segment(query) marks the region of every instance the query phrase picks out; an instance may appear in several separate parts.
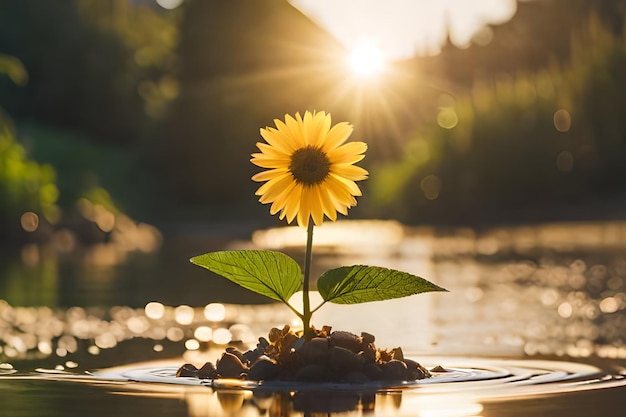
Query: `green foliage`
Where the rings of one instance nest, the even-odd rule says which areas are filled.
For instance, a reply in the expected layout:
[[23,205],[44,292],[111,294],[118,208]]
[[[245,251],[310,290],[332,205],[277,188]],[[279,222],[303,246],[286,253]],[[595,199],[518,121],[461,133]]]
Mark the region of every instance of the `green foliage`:
[[9,119],[0,111],[0,235],[4,238],[15,236],[19,233],[20,216],[28,210],[36,213],[53,223],[58,220],[58,209],[56,204],[59,194],[55,181],[55,171],[50,165],[41,165],[29,159],[23,146],[15,141],[15,134]]
[[431,291],[446,291],[446,290],[420,277],[405,272],[385,268],[361,265],[345,266],[327,271],[320,276],[317,286],[321,296],[326,301],[338,304],[353,304],[394,299]]
[[[573,39],[571,58],[563,66],[555,65],[535,73],[501,74],[492,78],[484,77],[475,81],[470,92],[451,91],[435,117],[414,128],[413,138],[406,141],[405,153],[396,161],[379,164],[370,170],[372,179],[370,190],[378,207],[373,213],[378,216],[398,218],[406,222],[421,222],[472,223],[519,220],[517,215],[526,211],[530,213],[546,206],[579,202],[599,197],[612,198],[619,193],[624,193],[623,180],[626,176],[626,120],[622,114],[625,107],[626,42],[622,36],[613,34],[593,15]],[[417,157],[419,153],[427,153],[427,159]],[[540,220],[549,220],[542,210]]]
[[[127,174],[129,170],[121,169],[119,157],[113,157],[106,151],[66,133],[33,125],[20,128],[22,143],[17,141],[16,131],[11,120],[0,108],[0,241],[25,238],[24,230],[20,226],[20,217],[26,212],[34,212],[39,220],[39,225],[53,226],[63,220],[70,223],[76,220],[69,218],[80,210],[79,203],[83,199],[103,207],[107,210],[116,214],[122,213],[106,190],[98,185],[98,175],[89,169],[99,165],[109,166],[120,176]],[[5,71],[18,82],[25,81],[29,78],[20,61],[12,57],[0,55],[0,72]],[[45,238],[45,232],[38,237]],[[61,170],[56,170],[53,166],[58,166]],[[49,227],[43,227],[47,232]]]
[[[167,103],[178,95],[178,83],[174,75],[178,64],[173,50],[178,41],[176,21],[178,13],[133,2],[112,2],[96,0],[70,0],[54,3],[31,0],[0,0],[0,103],[17,127],[14,137],[23,147],[27,155],[38,163],[54,167],[60,208],[72,210],[77,200],[90,190],[104,187],[134,215],[159,217],[168,205],[164,193],[155,190],[163,185],[155,180],[154,172],[162,169],[147,162],[155,159],[156,142],[164,136],[159,124],[166,110]],[[160,205],[152,204],[158,195]]]
[[112,2],[87,0],[70,0],[59,2],[42,2],[35,0],[1,0],[0,5],[0,51],[10,54],[20,60],[29,73],[28,83],[19,88],[0,79],[0,104],[18,121],[29,119],[58,128],[81,132],[90,138],[105,143],[127,144],[136,143],[153,123],[152,118],[162,117],[165,103],[175,95],[177,88],[171,74],[174,66],[173,49],[176,42],[176,27],[173,22],[156,13],[155,9],[124,2]]
[[[152,206],[148,193],[150,181],[149,174],[140,156],[119,146],[110,146],[92,141],[84,135],[34,123],[21,123],[18,127],[20,138],[27,148],[31,157],[38,162],[54,166],[56,173],[56,182],[60,192],[59,205],[67,210],[72,207],[78,199],[95,190],[104,188],[114,196],[115,200],[124,202],[124,210],[140,211]],[[132,178],[132,187],[129,187],[129,178]],[[103,205],[113,204],[109,195],[109,202]],[[144,192],[138,193],[138,188]]]
[[[200,266],[220,275],[245,288],[285,304],[303,319],[306,328],[311,316],[321,305],[311,311],[309,306],[304,305],[304,312],[299,313],[288,301],[301,286],[302,274],[299,265],[290,257],[279,252],[259,250],[242,250],[240,251],[225,251],[208,253],[189,259],[194,264]],[[380,267],[358,265],[337,268],[328,271],[321,275],[317,283],[319,292],[325,302],[340,304],[352,304],[388,300],[428,292],[446,290],[420,277],[401,271]],[[306,294],[308,286],[303,290]]]
[[270,298],[287,304],[290,297],[297,291],[301,284],[301,271],[299,265],[292,259],[286,255],[278,252],[249,250],[247,251],[232,251],[214,252],[191,258],[191,262],[223,276],[245,288]]
[[[11,121],[0,107],[0,236],[6,239],[17,236],[23,231],[19,227],[22,214],[29,211],[41,216],[50,223],[55,223],[59,217],[59,211],[56,203],[59,196],[59,191],[55,182],[55,171],[51,166],[38,164],[27,157],[25,148],[15,140],[15,132]],[[11,79],[17,83],[23,83],[28,79],[28,75],[20,61],[13,57],[0,55],[0,73],[7,73]]]

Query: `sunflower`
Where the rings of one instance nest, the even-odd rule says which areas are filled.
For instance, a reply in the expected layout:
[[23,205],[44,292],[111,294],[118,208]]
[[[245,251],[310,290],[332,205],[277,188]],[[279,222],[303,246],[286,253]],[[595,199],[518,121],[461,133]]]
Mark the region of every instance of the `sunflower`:
[[362,142],[354,142],[344,143],[353,131],[352,125],[346,122],[339,123],[331,128],[331,115],[324,112],[312,112],[306,111],[303,118],[298,112],[294,117],[285,115],[285,122],[275,119],[276,128],[271,127],[261,128],[260,133],[267,143],[257,143],[260,153],[252,154],[251,163],[268,170],[255,174],[252,179],[258,182],[265,182],[256,192],[262,204],[271,204],[270,211],[272,215],[280,212],[280,219],[286,218],[290,224],[295,218],[300,226],[307,227],[310,218],[316,226],[322,224],[324,216],[333,221],[337,220],[337,212],[346,215],[348,208],[356,205],[356,196],[362,196],[361,191],[355,181],[367,179],[368,173],[364,168],[353,165],[364,158],[367,145]]

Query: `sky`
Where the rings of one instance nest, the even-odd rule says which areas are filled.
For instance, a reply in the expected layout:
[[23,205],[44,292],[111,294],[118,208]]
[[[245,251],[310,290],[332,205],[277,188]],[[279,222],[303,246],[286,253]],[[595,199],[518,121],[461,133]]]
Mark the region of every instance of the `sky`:
[[472,36],[487,23],[495,24],[505,22],[513,16],[516,10],[516,0],[288,0],[296,7],[332,34],[350,50],[365,42],[377,46],[385,55],[386,59],[392,60],[408,58],[417,54],[430,54],[437,53],[449,26],[451,39],[456,45],[461,46],[468,43]]

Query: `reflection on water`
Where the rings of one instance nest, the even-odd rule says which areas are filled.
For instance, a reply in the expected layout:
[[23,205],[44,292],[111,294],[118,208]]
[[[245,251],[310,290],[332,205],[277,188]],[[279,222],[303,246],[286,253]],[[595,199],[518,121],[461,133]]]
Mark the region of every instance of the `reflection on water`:
[[[66,384],[67,390],[80,392],[83,386],[97,386],[113,395],[110,401],[115,402],[119,396],[139,400],[143,398],[174,400],[185,404],[186,414],[190,417],[223,416],[289,416],[344,413],[348,412],[354,415],[436,416],[485,416],[496,410],[495,415],[522,415],[521,410],[531,410],[537,400],[548,399],[551,406],[539,410],[551,410],[551,415],[598,415],[600,410],[608,411],[620,403],[626,384],[625,371],[610,373],[589,365],[559,361],[484,359],[446,357],[422,357],[424,364],[445,363],[446,369],[434,369],[433,377],[409,383],[384,386],[376,382],[356,384],[280,382],[256,383],[252,381],[226,380],[200,380],[196,378],[176,378],[177,361],[143,363],[82,374],[40,369],[33,373],[14,372],[12,376],[0,376],[0,382],[28,381],[38,384],[44,381]],[[602,404],[579,400],[591,392],[594,399],[604,399]]]
[[[155,256],[161,244],[162,235],[154,226],[135,222],[122,214],[115,216],[100,205],[94,205],[82,198],[80,206],[86,219],[92,222],[78,232],[65,228],[50,232],[50,236],[42,244],[32,243],[19,248],[3,248],[0,252],[0,296],[15,305],[55,306],[94,305],[106,304],[109,297],[117,288],[124,265],[128,264],[139,263]],[[94,241],[88,245],[80,245],[81,241]],[[95,229],[97,237],[91,235]]]
[[[599,363],[623,374],[626,361],[626,223],[585,223],[506,228],[483,231],[463,230],[442,231],[429,228],[406,228],[394,222],[371,222],[349,221],[321,226],[315,235],[314,274],[341,265],[365,263],[404,270],[422,276],[450,290],[446,293],[424,294],[397,300],[351,306],[326,305],[315,314],[312,323],[355,332],[366,331],[376,335],[376,345],[385,348],[401,346],[407,355],[418,358],[431,354],[480,357],[549,358]],[[300,260],[306,232],[294,227],[257,232],[249,242],[230,242],[191,238],[165,244],[156,256],[133,250],[113,259],[104,248],[70,259],[59,248],[28,246],[18,251],[19,262],[0,263],[0,342],[0,374],[21,374],[37,368],[80,374],[85,371],[140,361],[176,358],[200,365],[207,360],[214,361],[227,343],[252,344],[272,327],[295,322],[292,313],[281,305],[260,303],[224,279],[206,276],[206,272],[187,264],[188,257],[212,250],[256,247],[282,250]],[[135,385],[106,389],[128,399],[140,394],[141,400],[125,400],[103,395],[102,403],[127,404],[129,415],[137,415],[137,407],[145,407],[153,415],[165,415],[164,409],[179,415],[286,415],[279,410],[298,410],[301,404],[321,404],[320,396],[266,396],[238,391],[209,395],[206,387],[181,390],[160,411],[144,398],[148,391],[165,403],[168,397],[151,385],[139,394]],[[502,399],[464,398],[457,391],[451,399],[442,393],[420,387],[416,390],[339,396],[324,403],[327,410],[349,402],[355,415],[486,416],[521,415],[533,399],[517,399],[523,403],[519,409],[501,406]],[[17,380],[0,379],[0,388],[6,387],[27,416],[41,415],[26,400],[45,390],[57,408],[59,399],[82,395],[91,389],[78,384],[53,384],[39,379],[27,388]],[[623,398],[623,387],[618,398],[607,388],[595,394],[556,394],[550,397],[564,413],[554,415],[594,415],[592,404],[604,400],[606,413]],[[79,416],[86,413],[67,408],[57,415]],[[94,256],[104,262],[93,263]]]

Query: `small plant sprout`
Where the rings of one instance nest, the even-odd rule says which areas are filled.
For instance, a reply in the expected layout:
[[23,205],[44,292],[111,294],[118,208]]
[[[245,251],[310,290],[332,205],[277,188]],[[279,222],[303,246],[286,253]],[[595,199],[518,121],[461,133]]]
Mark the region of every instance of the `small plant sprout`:
[[[332,221],[337,220],[337,213],[347,215],[348,209],[356,204],[361,191],[356,182],[367,179],[368,171],[355,165],[364,158],[367,145],[362,142],[346,142],[353,129],[349,123],[342,122],[332,126],[330,113],[306,111],[303,118],[298,112],[294,117],[286,114],[285,121],[274,120],[276,127],[261,128],[260,133],[265,142],[256,143],[260,152],[252,154],[251,163],[265,169],[252,177],[253,181],[264,182],[256,192],[262,204],[271,204],[270,212],[291,223],[295,220],[299,226],[308,229],[303,273],[297,262],[283,253],[265,250],[245,250],[212,252],[191,258],[191,262],[223,276],[245,288],[286,304],[302,321],[304,334],[308,338],[312,333],[311,315],[327,302],[342,304],[352,304],[393,299],[425,292],[446,290],[422,278],[402,271],[367,265],[344,266],[326,271],[317,279],[317,288],[324,302],[311,309],[309,294],[314,226],[321,225],[325,217]],[[301,288],[303,295],[303,309],[301,313],[287,301]]]

